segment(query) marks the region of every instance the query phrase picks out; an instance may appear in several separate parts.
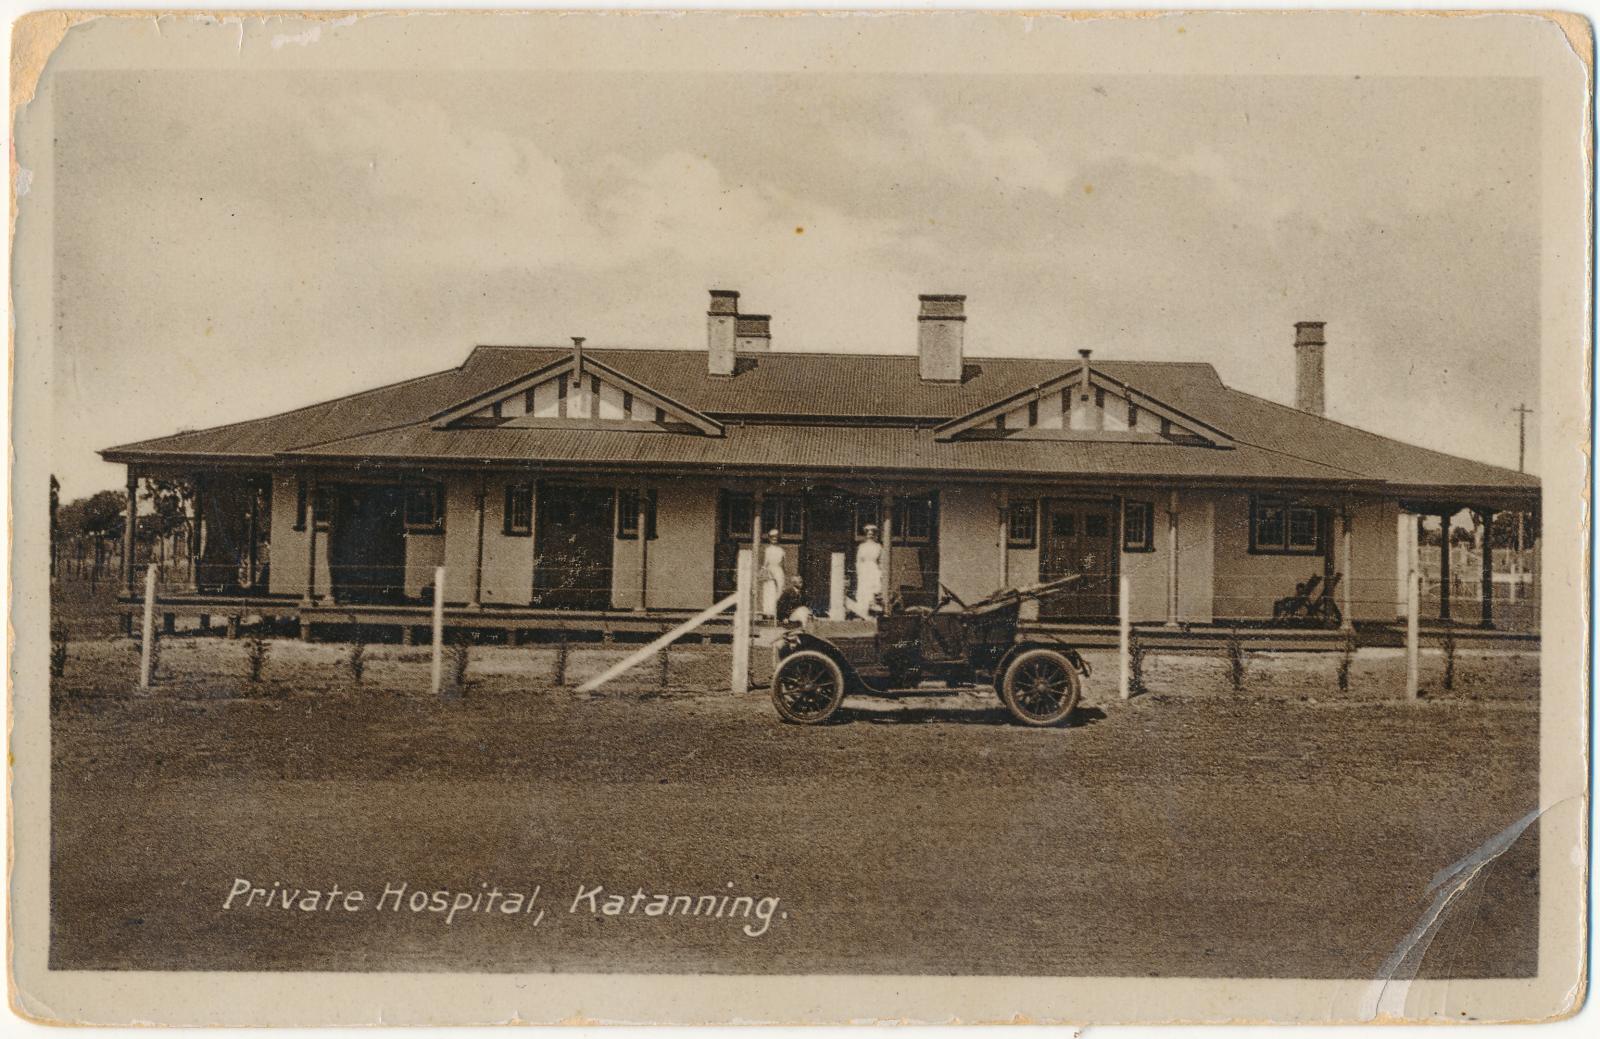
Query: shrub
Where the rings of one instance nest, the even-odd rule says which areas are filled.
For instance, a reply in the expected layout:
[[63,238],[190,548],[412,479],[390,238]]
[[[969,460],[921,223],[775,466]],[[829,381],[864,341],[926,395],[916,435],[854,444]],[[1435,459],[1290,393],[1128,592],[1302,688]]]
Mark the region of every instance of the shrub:
[[149,668],[150,680],[152,684],[156,682],[160,675],[162,651],[164,640],[160,626],[153,626],[150,640],[149,655],[150,664]]
[[1147,691],[1144,682],[1144,669],[1146,648],[1136,632],[1130,632],[1129,639],[1129,669],[1130,673],[1129,686],[1130,693],[1139,694]]
[[252,685],[260,683],[271,649],[271,644],[260,630],[252,633],[246,642],[246,656],[249,680]]
[[64,625],[52,625],[51,634],[50,673],[53,678],[63,678],[68,657],[70,636],[69,629]]
[[569,644],[564,633],[558,641],[553,668],[553,683],[558,686],[565,686],[569,651]]
[[358,685],[362,683],[365,670],[366,634],[362,625],[361,626],[352,615],[350,619],[351,629],[351,644],[345,659],[345,665],[353,682]]
[[670,642],[658,652],[658,687],[664,691],[668,686],[670,677]]
[[1246,675],[1246,658],[1243,642],[1237,627],[1230,628],[1225,644],[1225,650],[1229,667],[1229,676],[1232,689],[1237,692],[1244,690]]
[[1357,649],[1357,644],[1353,630],[1346,632],[1338,665],[1337,675],[1338,687],[1340,691],[1345,692],[1349,690],[1351,672]]
[[465,695],[468,669],[470,665],[470,654],[471,640],[467,631],[460,631],[455,636],[452,642],[450,655],[451,687],[456,695]]
[[1441,645],[1444,657],[1444,665],[1443,688],[1448,691],[1454,689],[1455,679],[1457,645],[1453,629],[1446,626]]

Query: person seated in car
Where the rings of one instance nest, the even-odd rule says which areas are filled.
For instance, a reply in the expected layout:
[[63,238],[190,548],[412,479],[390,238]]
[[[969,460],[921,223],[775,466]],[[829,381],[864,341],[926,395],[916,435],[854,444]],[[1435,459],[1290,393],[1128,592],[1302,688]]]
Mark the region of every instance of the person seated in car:
[[804,594],[802,576],[796,573],[790,577],[788,586],[779,597],[776,606],[776,615],[784,624],[804,624],[812,615]]

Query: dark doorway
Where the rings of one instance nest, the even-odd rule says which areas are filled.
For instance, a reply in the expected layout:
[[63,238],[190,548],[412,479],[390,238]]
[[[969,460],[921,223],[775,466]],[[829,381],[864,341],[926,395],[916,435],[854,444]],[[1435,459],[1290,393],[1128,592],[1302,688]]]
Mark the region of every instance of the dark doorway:
[[332,496],[333,504],[329,542],[331,576],[335,597],[341,602],[392,602],[404,599],[406,547],[404,524],[404,491],[399,486],[349,484],[336,487]]
[[1040,568],[1040,581],[1047,581],[1075,573],[1083,577],[1065,592],[1040,601],[1041,616],[1054,620],[1095,622],[1115,620],[1118,571],[1117,516],[1116,505],[1109,501],[1083,501],[1048,499],[1042,502],[1043,522]]
[[821,616],[828,610],[831,585],[832,554],[843,553],[845,560],[845,596],[854,594],[856,550],[863,526],[868,523],[881,524],[879,499],[858,496],[835,488],[814,488],[806,494],[806,531],[801,564],[807,597],[814,612]]
[[537,495],[537,541],[534,584],[534,605],[568,609],[610,609],[612,602],[613,494],[609,488],[541,483]]

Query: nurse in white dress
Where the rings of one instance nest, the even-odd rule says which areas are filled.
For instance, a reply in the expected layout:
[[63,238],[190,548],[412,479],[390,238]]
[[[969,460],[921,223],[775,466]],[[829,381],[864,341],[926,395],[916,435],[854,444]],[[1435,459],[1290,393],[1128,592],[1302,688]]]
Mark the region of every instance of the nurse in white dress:
[[863,537],[857,548],[855,560],[856,582],[856,596],[848,605],[850,611],[863,618],[869,617],[872,613],[881,611],[878,601],[882,583],[881,566],[882,545],[878,542],[878,526],[868,523],[863,529]]
[[778,599],[786,583],[785,565],[786,552],[779,542],[779,530],[773,529],[768,532],[766,545],[763,551],[761,571],[758,578],[760,585],[760,611],[763,616],[776,618]]

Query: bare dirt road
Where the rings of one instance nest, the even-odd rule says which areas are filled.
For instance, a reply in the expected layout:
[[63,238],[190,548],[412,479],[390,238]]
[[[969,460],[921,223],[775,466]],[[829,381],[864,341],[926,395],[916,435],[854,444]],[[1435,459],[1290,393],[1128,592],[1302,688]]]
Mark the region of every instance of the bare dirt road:
[[[691,665],[665,693],[644,680],[595,697],[541,684],[486,650],[464,700],[427,697],[424,665],[397,647],[383,647],[361,687],[337,678],[340,647],[279,645],[263,686],[238,679],[237,643],[176,641],[162,658],[172,677],[147,698],[130,695],[126,641],[78,644],[54,709],[52,965],[57,968],[375,970],[822,972],[1372,978],[1393,959],[1434,898],[1433,878],[1523,818],[1536,805],[1538,709],[1525,688],[1498,697],[1415,703],[1216,694],[1108,700],[1100,679],[1071,727],[1033,732],[1014,725],[987,695],[856,705],[839,723],[810,729],[781,725],[764,699],[696,688]],[[1531,827],[1454,900],[1440,932],[1414,947],[1400,969],[1432,976],[1530,975],[1536,968],[1537,826]],[[502,895],[490,908],[446,914],[408,904],[416,891]],[[240,879],[265,892],[299,891],[290,909],[224,903]],[[728,894],[745,915],[666,911]],[[538,889],[537,912],[503,913],[509,895]],[[610,894],[625,895],[623,912],[605,912]]]

